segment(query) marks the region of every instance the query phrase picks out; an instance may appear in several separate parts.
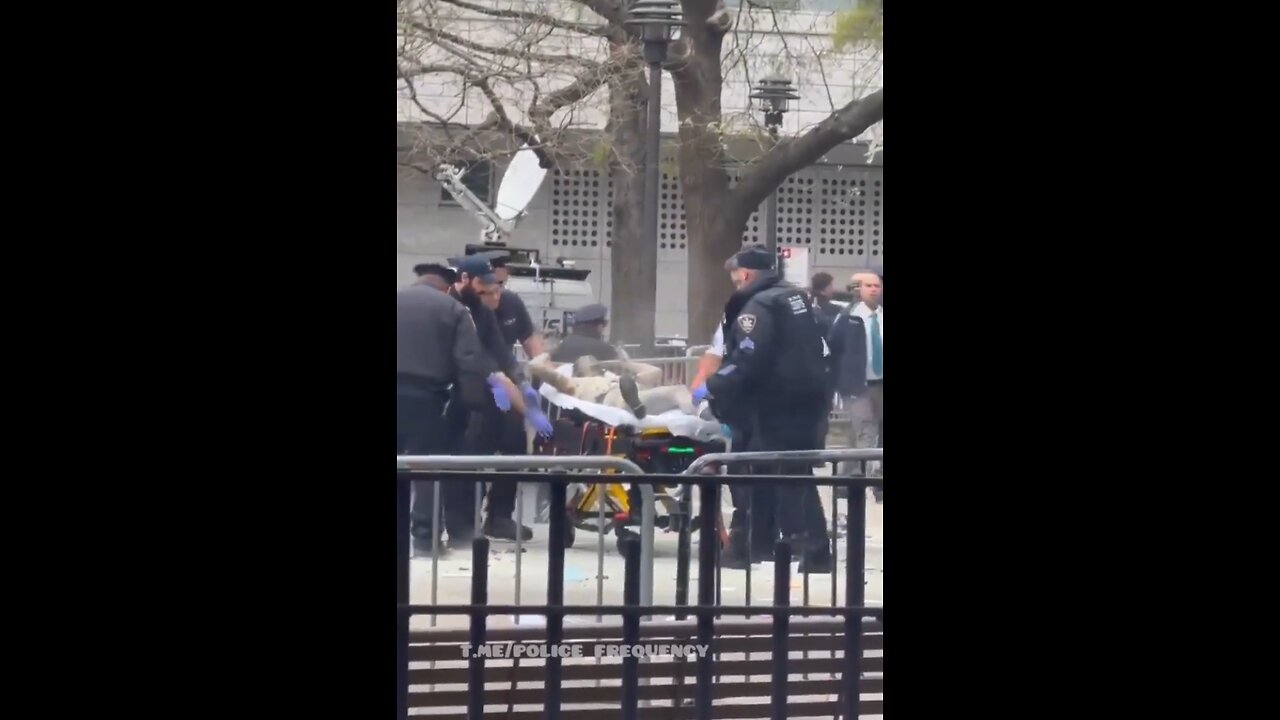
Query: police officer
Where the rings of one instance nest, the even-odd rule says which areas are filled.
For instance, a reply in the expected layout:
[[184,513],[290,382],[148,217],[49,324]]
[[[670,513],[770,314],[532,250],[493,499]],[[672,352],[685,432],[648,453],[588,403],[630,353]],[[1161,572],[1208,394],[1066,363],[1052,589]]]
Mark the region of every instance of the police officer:
[[[532,320],[522,299],[506,286],[510,274],[507,268],[508,255],[504,250],[484,254],[489,257],[495,279],[500,288],[497,305],[494,311],[504,343],[509,348],[520,344],[528,358],[534,358],[542,353],[541,337],[535,330]],[[516,530],[514,517],[517,486],[516,481],[496,480],[490,487],[488,498],[487,534],[514,539]],[[494,436],[497,451],[509,455],[524,455],[527,451],[524,418],[514,410],[485,413],[485,419],[496,427],[486,428],[485,433]]]
[[[516,385],[523,387],[526,415],[544,434],[550,431],[549,422],[537,408],[537,395],[525,381],[509,344],[504,340],[493,308],[497,307],[502,289],[498,283],[489,260],[480,254],[450,260],[457,274],[456,281],[449,289],[449,294],[468,308],[475,323],[483,351],[485,373],[500,372]],[[501,426],[501,412],[510,409],[512,403],[500,385],[490,382],[496,403],[477,412],[463,403],[450,403],[446,415],[452,448],[467,455],[489,455],[498,450],[498,430]],[[474,535],[474,484],[460,482],[446,485],[446,523],[451,543],[468,543]],[[497,512],[492,508],[483,531],[492,538],[514,540],[518,531],[524,540],[532,539],[532,529],[515,523],[511,516],[513,508],[499,507]],[[513,505],[515,481],[498,481],[511,483],[509,504]],[[504,489],[500,502],[506,498]]]
[[619,359],[618,351],[603,339],[604,331],[608,324],[608,308],[601,304],[589,304],[576,311],[573,316],[571,332],[561,342],[551,354],[550,361],[558,363],[572,363],[585,356],[590,356],[602,361],[615,360]]
[[502,287],[495,313],[504,339],[509,346],[521,345],[528,359],[536,358],[543,350],[541,335],[536,331],[531,317],[522,299],[519,295],[508,288],[509,272],[507,266],[508,258],[506,252],[495,252],[490,254],[490,261],[496,281]]
[[[749,428],[747,451],[807,450],[820,448],[818,436],[827,406],[826,348],[822,327],[812,311],[811,300],[804,292],[784,282],[774,269],[774,255],[758,245],[738,253],[727,265],[737,290],[726,304],[723,328],[727,348],[721,368],[695,394],[695,400],[708,397],[718,418],[732,426]],[[822,507],[815,484],[797,481],[776,487],[775,504],[778,527],[801,558],[800,572],[827,573],[834,571]],[[779,463],[753,464],[750,471],[761,474],[773,473]],[[810,463],[794,463],[792,473],[811,475]]]
[[[397,293],[397,454],[442,454],[449,451],[444,416],[451,384],[458,403],[479,407],[491,402],[484,386],[483,353],[472,317],[464,306],[444,293],[425,284],[416,284]],[[430,554],[432,546],[432,482],[417,482],[414,486],[412,513],[412,534],[415,554]]]
[[416,284],[429,286],[439,291],[447,293],[449,288],[456,281],[456,273],[449,267],[436,263],[427,263],[414,266],[414,271],[418,278]]

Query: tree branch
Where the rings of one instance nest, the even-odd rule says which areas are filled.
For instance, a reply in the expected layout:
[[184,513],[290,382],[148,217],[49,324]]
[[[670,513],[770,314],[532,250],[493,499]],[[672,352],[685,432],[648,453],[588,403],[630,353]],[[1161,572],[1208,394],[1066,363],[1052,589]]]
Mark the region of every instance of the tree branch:
[[572,0],[590,9],[599,16],[607,21],[612,25],[621,28],[625,19],[624,3],[617,0]]
[[600,37],[610,37],[611,29],[605,25],[592,25],[562,20],[546,14],[525,11],[497,9],[471,3],[464,0],[439,0],[442,2],[483,14],[494,17],[516,19],[527,22],[542,24],[557,28]]
[[521,59],[528,59],[540,62],[551,63],[572,63],[589,66],[596,66],[600,64],[581,56],[571,55],[547,55],[530,52],[517,48],[488,46],[468,40],[444,30],[415,21],[411,23],[413,27],[431,37],[445,40],[453,44],[475,51],[497,56]]
[[739,211],[751,212],[788,176],[814,163],[824,154],[841,143],[854,138],[883,118],[882,89],[870,95],[846,105],[800,137],[781,141],[756,164],[741,177],[739,185],[731,192],[731,201]]

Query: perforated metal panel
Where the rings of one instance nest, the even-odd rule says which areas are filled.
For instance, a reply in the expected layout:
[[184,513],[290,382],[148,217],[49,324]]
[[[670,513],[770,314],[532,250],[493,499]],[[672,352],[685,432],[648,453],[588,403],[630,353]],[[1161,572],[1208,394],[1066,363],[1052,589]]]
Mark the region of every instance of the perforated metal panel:
[[589,169],[563,169],[556,168],[551,178],[550,217],[549,235],[552,256],[599,259],[612,240],[612,223],[613,183],[606,172]]
[[818,221],[817,264],[858,267],[881,267],[883,260],[883,186],[882,171],[878,168],[847,168],[840,171],[823,169],[818,172],[818,190],[821,214]]
[[660,177],[659,185],[658,220],[658,236],[659,260],[673,258],[687,255],[687,219],[681,185],[677,178],[664,171]]

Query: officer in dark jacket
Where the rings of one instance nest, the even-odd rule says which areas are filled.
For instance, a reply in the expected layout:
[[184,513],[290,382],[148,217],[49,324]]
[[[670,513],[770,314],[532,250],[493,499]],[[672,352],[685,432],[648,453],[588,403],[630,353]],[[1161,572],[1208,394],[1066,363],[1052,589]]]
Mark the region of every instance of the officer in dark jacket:
[[591,304],[582,307],[573,314],[571,333],[567,335],[550,355],[550,361],[558,363],[572,363],[585,356],[591,356],[600,361],[615,360],[619,359],[616,349],[603,340],[604,331],[608,324],[608,308],[601,304]]
[[[714,412],[724,423],[751,428],[747,451],[819,449],[818,435],[827,407],[827,350],[823,331],[806,293],[782,281],[774,269],[773,255],[759,246],[740,251],[730,269],[737,290],[726,305],[723,327],[727,350],[721,367],[699,393],[709,398]],[[778,527],[801,557],[800,572],[833,572],[824,516],[816,485],[798,480],[776,488],[775,504]],[[754,464],[751,471],[762,474],[776,473],[779,463]],[[788,474],[810,475],[810,463],[791,463]]]
[[[510,345],[505,341],[492,306],[496,306],[503,288],[494,275],[489,259],[480,254],[449,260],[458,275],[448,294],[469,308],[484,350],[482,363],[487,372],[501,372],[518,386],[526,386],[526,404],[533,389],[527,387]],[[466,455],[489,455],[497,452],[503,411],[491,402],[478,412],[460,403],[451,403],[446,414],[451,445],[458,453]],[[451,543],[469,543],[475,533],[474,522],[475,483],[448,483],[444,488],[447,526]],[[497,508],[492,504],[483,531],[491,537],[514,540],[518,531],[525,541],[532,538],[532,530],[513,521],[515,488],[514,481],[499,481]]]
[[[418,284],[397,293],[397,454],[446,454],[449,449],[444,416],[451,385],[459,403],[479,407],[492,402],[486,391],[483,353],[471,315],[461,304],[444,293],[425,284]],[[412,522],[415,552],[425,554],[431,552],[432,482],[415,483]]]
[[[497,283],[501,290],[494,312],[505,345],[509,348],[521,345],[530,359],[542,353],[541,341],[526,307],[520,296],[505,286],[510,274],[506,267],[509,257],[507,251],[493,251],[481,254],[489,259]],[[522,455],[527,453],[527,440],[524,417],[515,409],[504,411],[489,411],[484,414],[484,435],[491,438],[493,447],[504,455]],[[515,539],[515,504],[517,493],[516,481],[495,480],[489,488],[486,533],[494,537]]]

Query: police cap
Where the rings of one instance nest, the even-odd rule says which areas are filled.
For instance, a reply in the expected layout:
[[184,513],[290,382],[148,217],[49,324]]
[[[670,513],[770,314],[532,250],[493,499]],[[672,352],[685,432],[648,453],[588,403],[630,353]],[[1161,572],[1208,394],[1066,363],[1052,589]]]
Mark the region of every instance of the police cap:
[[774,268],[775,264],[775,258],[767,249],[761,246],[752,246],[737,253],[734,257],[734,263],[739,269],[766,270]]
[[450,284],[456,281],[456,273],[452,268],[438,263],[425,263],[416,265],[413,269],[414,273],[419,277],[430,275],[434,275],[440,277]]
[[601,304],[591,304],[583,307],[574,313],[573,318],[573,324],[607,323],[608,310],[606,306]]

